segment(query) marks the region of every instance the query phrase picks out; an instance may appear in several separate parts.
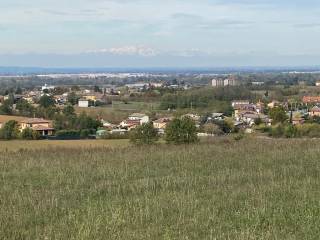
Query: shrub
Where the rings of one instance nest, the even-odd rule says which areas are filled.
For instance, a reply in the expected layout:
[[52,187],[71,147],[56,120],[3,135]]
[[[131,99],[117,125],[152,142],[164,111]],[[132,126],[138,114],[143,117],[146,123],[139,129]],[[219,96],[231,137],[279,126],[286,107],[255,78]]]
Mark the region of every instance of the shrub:
[[217,125],[213,123],[206,123],[208,124],[204,124],[203,127],[203,131],[208,134],[216,135],[220,135],[224,134],[224,133],[221,128]]
[[284,133],[285,137],[290,138],[298,137],[297,136],[298,132],[296,127],[293,125],[291,124],[287,126],[284,129]]
[[36,140],[40,139],[40,134],[36,131],[35,131],[30,128],[25,128],[21,133],[20,135],[21,139],[28,140]]
[[87,138],[90,134],[91,133],[90,129],[82,129],[80,132],[80,137],[83,138]]
[[80,137],[80,132],[77,130],[61,130],[57,132],[56,135],[58,137]]
[[113,133],[107,132],[99,138],[104,139],[111,139],[109,140],[114,139],[129,139],[130,137],[128,133]]
[[244,134],[238,134],[234,136],[234,140],[239,141],[243,139],[244,138]]
[[280,124],[276,125],[277,126],[271,128],[270,134],[272,137],[276,137],[279,138],[284,136],[284,126],[281,124]]

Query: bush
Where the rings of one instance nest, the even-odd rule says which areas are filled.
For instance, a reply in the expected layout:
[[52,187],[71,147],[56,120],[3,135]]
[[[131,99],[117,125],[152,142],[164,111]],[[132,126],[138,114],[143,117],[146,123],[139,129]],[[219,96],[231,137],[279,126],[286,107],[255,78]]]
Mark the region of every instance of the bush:
[[87,138],[90,134],[91,133],[90,129],[82,129],[80,132],[80,137],[83,138]]
[[165,139],[167,143],[182,144],[186,144],[193,143],[198,141],[197,132],[196,126],[194,121],[187,117],[185,117],[181,119],[177,118],[170,122],[167,127],[165,131]]
[[130,132],[130,141],[136,144],[152,144],[156,142],[159,138],[157,130],[154,128],[152,123],[147,123],[145,124],[144,124],[135,128],[135,129]]
[[243,139],[244,138],[244,134],[238,134],[234,136],[234,140],[239,141]]
[[298,137],[297,136],[298,132],[296,127],[295,126],[290,124],[291,125],[286,126],[284,130],[284,133],[285,137],[290,138]]
[[217,125],[213,123],[208,123],[203,125],[203,131],[208,134],[215,135],[223,135],[224,133],[222,129]]
[[301,137],[309,137],[316,138],[320,137],[320,125],[318,124],[303,124],[305,125],[298,126],[297,129],[297,135]]
[[128,133],[113,133],[107,132],[99,138],[104,139],[110,139],[108,140],[115,139],[129,139],[130,137]]
[[278,124],[277,126],[271,128],[270,135],[270,136],[278,138],[283,137],[284,135],[285,130],[283,125],[282,124]]
[[37,131],[35,131],[30,128],[25,128],[21,133],[20,135],[21,139],[28,140],[36,140],[40,139],[41,136],[40,135]]

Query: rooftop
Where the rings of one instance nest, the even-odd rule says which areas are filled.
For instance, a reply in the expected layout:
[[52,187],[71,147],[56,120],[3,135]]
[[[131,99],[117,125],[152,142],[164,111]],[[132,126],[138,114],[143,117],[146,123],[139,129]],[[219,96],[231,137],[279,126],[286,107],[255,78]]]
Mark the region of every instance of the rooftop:
[[33,124],[40,123],[51,123],[51,121],[40,118],[31,118],[23,120],[22,119],[21,123]]

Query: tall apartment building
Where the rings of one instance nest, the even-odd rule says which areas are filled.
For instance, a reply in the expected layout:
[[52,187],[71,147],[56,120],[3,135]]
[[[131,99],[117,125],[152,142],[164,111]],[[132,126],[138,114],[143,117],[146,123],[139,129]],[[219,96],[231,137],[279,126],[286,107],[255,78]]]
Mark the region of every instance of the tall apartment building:
[[224,79],[218,78],[220,79],[213,79],[212,82],[212,86],[215,87],[233,86],[237,86],[239,84],[237,79],[233,76],[229,76],[231,77]]
[[212,86],[215,87],[223,87],[224,85],[224,80],[222,79],[213,79],[212,82]]

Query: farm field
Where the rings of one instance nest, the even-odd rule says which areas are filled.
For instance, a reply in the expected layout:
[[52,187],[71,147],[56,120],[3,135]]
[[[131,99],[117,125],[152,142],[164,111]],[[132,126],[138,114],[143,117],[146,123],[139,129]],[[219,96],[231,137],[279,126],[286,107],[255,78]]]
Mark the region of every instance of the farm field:
[[14,120],[20,122],[18,121],[22,121],[28,118],[26,117],[14,116],[4,115],[0,115],[0,123],[2,122],[6,122],[10,120]]
[[87,148],[51,148],[29,149],[18,151],[8,151],[0,155],[0,239],[244,239],[318,239],[320,232],[320,169],[318,140],[256,139],[245,139],[238,141],[227,139],[216,139],[202,144],[186,146],[172,146],[162,144],[148,147],[107,148],[103,147]]
[[51,140],[53,141],[45,140],[34,141],[24,140],[14,140],[10,141],[0,141],[0,153],[4,151],[13,151],[36,150],[51,150],[56,148],[71,149],[79,149],[79,150],[83,149],[104,148],[116,148],[127,147],[129,144],[129,140]]

